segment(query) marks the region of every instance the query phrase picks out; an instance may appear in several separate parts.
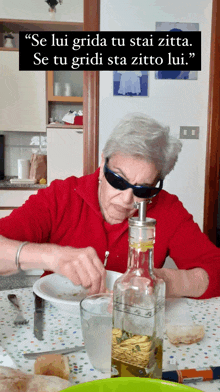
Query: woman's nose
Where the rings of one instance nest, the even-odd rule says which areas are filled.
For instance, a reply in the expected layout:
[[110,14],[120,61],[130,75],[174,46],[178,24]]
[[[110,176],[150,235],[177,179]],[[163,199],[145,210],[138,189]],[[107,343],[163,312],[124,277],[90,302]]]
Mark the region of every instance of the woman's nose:
[[130,188],[127,189],[121,192],[121,196],[123,201],[123,203],[127,205],[132,203],[134,200],[133,190]]

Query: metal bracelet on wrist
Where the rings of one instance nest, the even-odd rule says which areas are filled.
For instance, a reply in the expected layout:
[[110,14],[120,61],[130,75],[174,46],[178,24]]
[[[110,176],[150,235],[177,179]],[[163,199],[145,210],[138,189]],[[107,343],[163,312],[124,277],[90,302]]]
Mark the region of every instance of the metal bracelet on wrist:
[[17,270],[21,270],[19,261],[20,253],[24,245],[28,244],[30,242],[26,241],[24,242],[22,242],[18,248],[16,253],[15,260],[15,264],[17,268]]

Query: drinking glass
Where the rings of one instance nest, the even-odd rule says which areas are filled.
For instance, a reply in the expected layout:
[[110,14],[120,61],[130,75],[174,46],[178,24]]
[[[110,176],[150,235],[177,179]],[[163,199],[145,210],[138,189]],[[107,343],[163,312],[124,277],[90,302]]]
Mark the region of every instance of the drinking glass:
[[112,327],[112,308],[111,304],[112,300],[112,295],[109,293],[105,293],[101,294],[97,294],[88,296],[80,301],[80,309],[82,332],[86,350],[91,363],[94,368],[104,373],[110,373],[111,367],[111,349]]

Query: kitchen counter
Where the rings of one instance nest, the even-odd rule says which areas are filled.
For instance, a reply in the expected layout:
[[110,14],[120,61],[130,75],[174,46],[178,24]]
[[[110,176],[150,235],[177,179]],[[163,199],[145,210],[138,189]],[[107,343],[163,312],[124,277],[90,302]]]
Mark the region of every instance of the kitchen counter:
[[20,190],[29,190],[33,189],[33,190],[45,188],[47,187],[47,184],[37,184],[39,183],[33,184],[12,184],[10,181],[11,178],[18,178],[16,177],[6,177],[4,180],[0,180],[0,189]]

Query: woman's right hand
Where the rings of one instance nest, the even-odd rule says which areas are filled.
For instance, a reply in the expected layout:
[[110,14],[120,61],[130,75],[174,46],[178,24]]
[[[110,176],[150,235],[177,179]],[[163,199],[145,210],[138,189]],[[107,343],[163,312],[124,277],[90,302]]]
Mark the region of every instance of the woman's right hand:
[[[84,287],[89,289],[89,294],[93,294],[106,291],[106,271],[103,264],[99,258],[95,250],[91,247],[77,249],[72,247],[45,243],[42,244],[30,242],[25,245],[20,252],[19,263],[22,270],[35,269],[37,268],[51,271],[65,276],[69,279],[76,285],[81,285]],[[12,274],[13,273],[18,272],[15,263],[15,256],[22,242],[20,241],[8,239],[0,235],[0,275]]]
[[81,285],[84,287],[89,289],[89,295],[93,294],[106,291],[106,271],[94,248],[90,247],[84,248],[73,248],[68,246],[66,247],[56,245],[48,244],[47,252],[43,255],[44,261],[47,265],[46,269],[65,276],[69,279],[76,285]]

